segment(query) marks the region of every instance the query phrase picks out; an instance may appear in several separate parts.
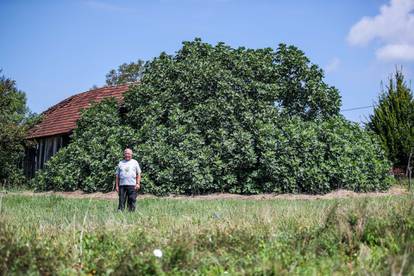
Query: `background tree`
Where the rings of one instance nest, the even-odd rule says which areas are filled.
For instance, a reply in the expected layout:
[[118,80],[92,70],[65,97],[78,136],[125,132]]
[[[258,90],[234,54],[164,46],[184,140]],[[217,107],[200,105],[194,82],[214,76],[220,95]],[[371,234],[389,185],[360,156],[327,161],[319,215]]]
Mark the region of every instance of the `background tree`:
[[144,71],[145,63],[143,60],[138,60],[135,62],[127,63],[123,63],[123,64],[119,66],[117,70],[113,69],[106,75],[106,84],[109,86],[113,85],[117,85],[126,83],[135,82],[139,81],[142,77],[143,71]]
[[24,139],[28,124],[32,124],[34,119],[30,114],[26,105],[26,98],[25,93],[17,89],[15,81],[5,77],[0,70],[0,145],[0,183],[17,184],[23,181],[21,170],[19,168],[19,163],[22,159],[24,155]]
[[370,116],[370,120],[368,124],[368,128],[375,132],[378,136],[387,155],[395,167],[404,168],[406,167],[411,148],[414,147],[414,101],[412,92],[405,81],[402,71],[397,70],[393,78],[390,78],[388,85],[382,92],[379,97],[378,103],[374,109],[374,114]]

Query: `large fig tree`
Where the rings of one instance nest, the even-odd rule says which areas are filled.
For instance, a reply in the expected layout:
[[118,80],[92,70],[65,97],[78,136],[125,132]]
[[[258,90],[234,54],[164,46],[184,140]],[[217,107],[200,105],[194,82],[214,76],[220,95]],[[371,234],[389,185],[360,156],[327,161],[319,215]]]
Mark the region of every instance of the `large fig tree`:
[[260,49],[232,48],[222,43],[213,46],[198,39],[191,42],[184,42],[182,48],[174,55],[162,54],[145,65],[140,83],[132,86],[125,97],[122,116],[114,103],[104,102],[86,110],[79,122],[71,144],[50,161],[43,173],[38,174],[37,182],[40,189],[82,189],[86,191],[110,191],[113,178],[113,168],[125,145],[133,146],[143,169],[143,191],[161,195],[172,193],[185,194],[198,194],[216,192],[247,193],[278,192],[324,193],[340,187],[358,191],[384,190],[390,185],[388,174],[389,164],[375,140],[357,125],[349,123],[339,115],[340,99],[338,91],[324,82],[322,70],[310,62],[303,52],[292,46],[280,45],[276,51],[270,48]]
[[[137,131],[137,144],[144,170],[144,189],[158,194],[222,192],[253,193],[266,191],[323,193],[341,186],[356,190],[373,190],[386,187],[388,182],[378,185],[380,180],[386,179],[388,165],[377,146],[358,151],[368,138],[367,134],[356,126],[352,127],[339,116],[340,98],[338,91],[324,82],[322,70],[310,62],[303,52],[292,46],[280,45],[276,51],[270,48],[260,49],[232,48],[222,43],[213,46],[197,39],[191,42],[184,42],[182,48],[174,55],[162,54],[147,64],[141,83],[133,87],[124,100],[127,111],[126,123]],[[318,152],[306,147],[307,155],[300,148],[293,150],[289,144],[308,139],[317,139],[324,152]],[[343,150],[332,153],[326,147],[349,138],[357,144],[347,143]],[[290,125],[291,137],[275,137],[262,129],[282,130]],[[332,123],[323,124],[333,136],[332,142],[308,134],[322,135],[324,131],[319,124],[327,120]],[[355,155],[359,159],[369,163],[346,163]],[[311,165],[306,163],[308,155],[319,155]],[[369,169],[371,162],[378,162],[375,172]],[[287,172],[277,172],[292,163]],[[286,149],[282,150],[279,144],[282,140]],[[356,170],[348,170],[350,166],[357,166]],[[347,147],[351,147],[352,155],[347,152]],[[303,122],[317,122],[309,125]],[[278,164],[276,169],[270,164]],[[301,174],[301,169],[308,172]],[[298,164],[295,159],[302,160]]]

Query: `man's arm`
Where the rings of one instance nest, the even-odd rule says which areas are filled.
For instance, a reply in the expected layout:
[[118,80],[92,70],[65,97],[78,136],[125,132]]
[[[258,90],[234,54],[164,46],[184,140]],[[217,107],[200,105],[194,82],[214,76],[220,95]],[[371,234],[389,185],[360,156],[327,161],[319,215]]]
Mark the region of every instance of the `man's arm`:
[[139,190],[140,189],[141,175],[141,169],[138,162],[136,162],[136,190]]
[[141,175],[139,174],[137,174],[136,179],[136,190],[139,190],[140,188]]
[[115,183],[116,181],[115,185],[116,183],[116,192],[119,192],[119,177],[117,173],[116,175]]
[[116,168],[116,176],[115,183],[116,185],[115,189],[116,187],[116,192],[120,193],[119,192],[119,184],[120,180],[119,178],[120,172],[120,168],[119,163]]

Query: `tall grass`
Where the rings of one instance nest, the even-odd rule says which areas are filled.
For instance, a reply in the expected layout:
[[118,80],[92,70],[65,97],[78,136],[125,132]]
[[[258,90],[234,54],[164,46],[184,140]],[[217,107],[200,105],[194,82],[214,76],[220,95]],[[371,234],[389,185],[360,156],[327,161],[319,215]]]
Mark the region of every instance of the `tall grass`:
[[[363,199],[307,200],[205,200],[144,199],[138,201],[138,213],[116,212],[116,202],[104,200],[70,199],[54,196],[27,197],[7,195],[0,198],[0,274],[62,274],[66,275],[87,274],[141,275],[146,274],[244,274],[272,275],[281,274],[342,274],[357,273],[414,274],[414,200],[413,195]],[[153,249],[159,249],[164,253],[161,258],[154,256]]]
[[396,184],[409,190],[413,191],[414,189],[414,179],[411,179],[411,182],[408,177],[401,177],[397,179]]

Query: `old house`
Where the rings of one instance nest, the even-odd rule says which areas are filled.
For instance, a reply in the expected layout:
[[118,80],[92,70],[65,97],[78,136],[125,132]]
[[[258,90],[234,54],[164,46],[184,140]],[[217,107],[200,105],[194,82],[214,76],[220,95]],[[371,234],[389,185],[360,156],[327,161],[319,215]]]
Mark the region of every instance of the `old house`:
[[104,98],[111,97],[115,97],[117,100],[122,101],[123,95],[128,89],[128,83],[126,85],[103,87],[74,95],[66,99],[51,107],[42,113],[42,120],[28,132],[27,139],[34,142],[35,147],[26,149],[26,153],[23,165],[25,175],[30,178],[33,177],[35,172],[43,167],[47,160],[49,160],[58,150],[66,145],[70,142],[70,135],[76,127],[76,123],[80,116],[81,110],[87,108],[93,102],[98,102]]

